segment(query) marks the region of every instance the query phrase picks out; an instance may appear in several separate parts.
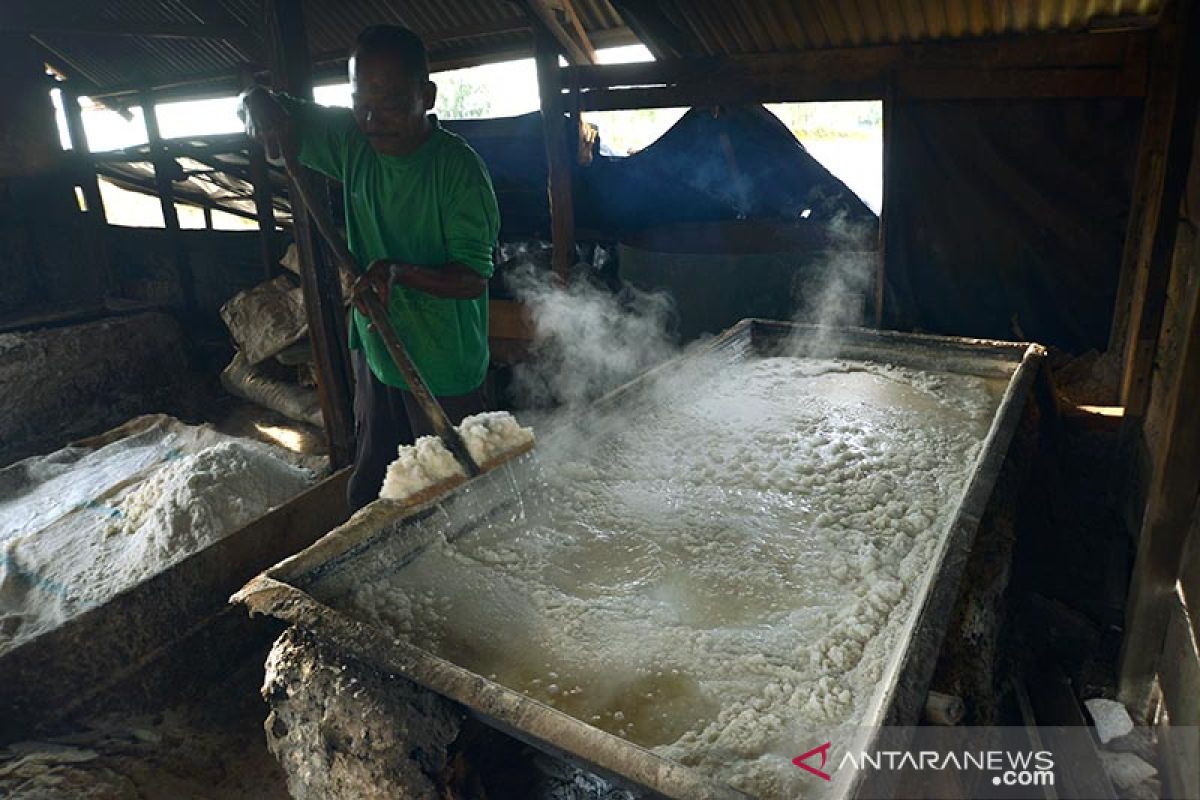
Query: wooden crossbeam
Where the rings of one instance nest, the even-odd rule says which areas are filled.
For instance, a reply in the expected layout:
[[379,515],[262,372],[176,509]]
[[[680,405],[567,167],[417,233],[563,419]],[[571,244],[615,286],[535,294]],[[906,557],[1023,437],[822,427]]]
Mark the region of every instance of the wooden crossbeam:
[[632,64],[572,66],[564,68],[563,84],[580,88],[580,108],[591,110],[781,101],[878,99],[892,80],[899,95],[914,98],[1141,96],[1145,90],[1147,35],[1144,31],[1121,33],[1014,37],[1002,40],[832,49],[773,54],[695,58]]

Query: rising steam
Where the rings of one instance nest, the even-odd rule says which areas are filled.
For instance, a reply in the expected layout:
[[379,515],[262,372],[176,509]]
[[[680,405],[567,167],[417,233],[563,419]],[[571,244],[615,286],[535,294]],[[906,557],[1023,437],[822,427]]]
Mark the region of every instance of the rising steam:
[[627,285],[615,294],[578,277],[564,287],[556,284],[551,275],[528,268],[515,271],[509,279],[509,286],[527,307],[535,324],[535,338],[530,354],[532,358],[515,368],[513,389],[522,406],[541,407],[556,405],[571,407],[586,403],[674,354],[677,348],[668,330],[673,313],[673,300],[664,292],[644,292]]

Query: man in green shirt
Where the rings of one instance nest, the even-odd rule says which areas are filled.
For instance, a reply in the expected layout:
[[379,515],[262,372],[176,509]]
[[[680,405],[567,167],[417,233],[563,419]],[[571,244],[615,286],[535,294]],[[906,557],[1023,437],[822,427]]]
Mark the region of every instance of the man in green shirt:
[[[395,26],[374,26],[360,33],[349,63],[353,110],[328,108],[257,88],[242,97],[245,116],[270,147],[277,142],[295,149],[301,163],[344,184],[348,249],[365,269],[358,280],[378,292],[389,308],[390,319],[418,369],[454,423],[485,408],[481,387],[489,362],[487,281],[493,270],[493,249],[498,235],[499,215],[492,184],[482,160],[461,138],[441,128],[432,110],[437,88],[430,80],[425,46],[414,32]],[[433,432],[378,335],[358,309],[352,311],[350,339],[355,377],[356,459],[347,492],[354,511],[377,497],[387,466],[396,456],[397,446]]]

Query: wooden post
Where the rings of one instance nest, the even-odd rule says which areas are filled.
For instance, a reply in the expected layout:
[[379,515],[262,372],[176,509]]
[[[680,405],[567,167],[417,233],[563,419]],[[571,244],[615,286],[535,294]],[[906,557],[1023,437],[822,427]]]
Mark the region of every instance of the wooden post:
[[59,89],[76,166],[76,170],[87,208],[88,235],[92,238],[90,249],[95,255],[99,268],[105,275],[106,293],[116,294],[117,280],[112,268],[112,263],[108,245],[106,214],[94,164],[90,157],[90,150],[83,122],[77,93],[67,85]]
[[[264,149],[258,141],[250,140],[249,145],[249,168],[256,213],[260,230],[259,247],[264,279],[270,280],[278,271],[276,244],[276,222],[273,203],[273,194],[270,182],[269,171]],[[251,89],[255,84],[254,74],[250,68],[244,67],[240,72],[243,89]]]
[[548,187],[552,232],[552,261],[554,270],[560,279],[565,279],[575,260],[575,226],[572,183],[573,152],[568,149],[564,135],[564,104],[561,88],[557,42],[547,31],[535,26],[535,58],[549,174]]
[[[293,230],[300,260],[302,285],[318,383],[318,394],[326,429],[331,465],[335,469],[353,462],[354,446],[354,422],[352,406],[352,376],[347,345],[346,314],[338,276],[318,243],[313,223],[298,201],[298,193],[293,185],[288,192],[293,199]],[[301,0],[267,0],[265,8],[273,88],[303,99],[312,99],[312,80]],[[319,202],[329,202],[326,181],[309,179]]]
[[187,250],[182,238],[178,215],[174,201],[172,180],[175,164],[162,139],[156,114],[155,104],[151,92],[145,90],[140,98],[154,169],[156,189],[159,194],[166,233],[176,275],[180,285],[184,310],[190,314],[196,310],[195,285]]
[[80,182],[88,208],[89,213],[95,212],[102,222],[105,218],[105,212],[96,173],[89,157],[90,151],[77,94],[70,87],[61,87],[60,91],[69,137],[78,168]]
[[1137,424],[1146,411],[1153,360],[1162,320],[1178,215],[1191,152],[1200,84],[1195,77],[1200,70],[1200,22],[1195,0],[1179,0],[1167,4],[1152,44],[1150,81],[1145,105],[1136,176],[1110,338],[1110,350],[1119,356],[1123,365],[1120,399],[1128,423]]
[[[1200,486],[1195,467],[1200,457],[1200,419],[1194,411],[1200,402],[1200,324],[1196,285],[1175,302],[1186,304],[1183,317],[1173,317],[1164,333],[1168,290],[1172,273],[1198,275],[1196,245],[1176,247],[1181,221],[1181,206],[1191,162],[1200,100],[1200,14],[1195,0],[1176,0],[1165,5],[1151,53],[1152,68],[1139,151],[1138,170],[1121,272],[1111,345],[1123,360],[1121,400],[1126,409],[1120,437],[1120,454],[1137,486],[1147,485],[1145,506],[1135,509],[1137,553],[1129,590],[1119,668],[1121,700],[1144,716],[1149,706],[1153,682],[1168,625],[1171,597],[1178,574],[1190,510]],[[1156,425],[1147,430],[1153,390]],[[1191,257],[1191,263],[1175,262]]]
[[279,271],[276,241],[276,221],[273,202],[273,194],[270,182],[269,171],[263,147],[259,143],[251,141],[249,145],[249,165],[251,181],[253,186],[255,209],[260,231],[259,244],[260,259],[262,263],[264,279],[271,279]]
[[1126,609],[1126,621],[1120,659],[1120,698],[1138,712],[1147,709],[1153,682],[1168,626],[1171,605],[1200,488],[1200,414],[1196,413],[1200,405],[1200,244],[1192,232],[1190,247],[1179,247],[1175,269],[1189,280],[1180,280],[1181,294],[1177,328],[1171,333],[1176,345],[1167,349],[1175,354],[1170,364],[1163,364],[1164,379],[1156,384],[1156,392],[1165,392],[1165,401],[1160,405],[1156,397],[1155,408],[1163,408],[1162,419],[1156,427],[1158,444],[1150,471],[1150,484],[1137,542],[1137,551]]
[[894,152],[893,144],[895,135],[894,121],[896,102],[895,81],[889,77],[883,101],[882,164],[882,194],[877,241],[876,267],[873,316],[874,326],[878,329],[883,329],[884,309],[886,291],[888,240],[887,234],[889,206],[895,199],[894,192],[890,191],[890,183],[896,176],[895,171],[892,167]]

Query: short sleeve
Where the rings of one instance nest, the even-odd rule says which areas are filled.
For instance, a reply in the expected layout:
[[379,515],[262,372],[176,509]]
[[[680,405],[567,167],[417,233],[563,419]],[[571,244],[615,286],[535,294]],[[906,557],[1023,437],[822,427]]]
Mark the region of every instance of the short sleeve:
[[449,260],[471,268],[486,278],[490,278],[494,270],[493,252],[499,231],[499,212],[495,194],[490,177],[480,157],[463,142],[448,175],[447,188],[443,210]]
[[353,115],[348,109],[323,106],[314,102],[297,99],[280,93],[277,98],[288,112],[292,122],[292,131],[298,142],[300,150],[299,157],[302,164],[336,180],[342,181],[350,139],[358,131]]

